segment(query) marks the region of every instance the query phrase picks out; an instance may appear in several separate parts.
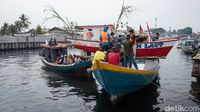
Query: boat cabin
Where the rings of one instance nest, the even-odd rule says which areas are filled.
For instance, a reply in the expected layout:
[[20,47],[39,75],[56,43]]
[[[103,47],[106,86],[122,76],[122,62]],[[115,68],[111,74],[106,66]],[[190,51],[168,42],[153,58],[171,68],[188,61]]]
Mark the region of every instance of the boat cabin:
[[57,58],[61,56],[66,56],[67,54],[67,47],[68,45],[67,44],[63,44],[59,43],[59,44],[53,46],[45,44],[41,44],[42,50],[40,53],[40,55],[46,58],[48,60],[46,61],[52,62],[56,62]]
[[110,33],[114,31],[114,26],[112,25],[90,25],[86,26],[78,26],[79,28],[83,30],[83,35],[82,39],[85,40],[90,40],[99,41],[99,36],[100,38],[101,32],[102,32],[104,27],[108,27],[108,32]]
[[75,48],[83,50],[87,52],[92,52],[94,53],[99,48],[99,44],[100,36],[105,26],[106,28],[107,26],[109,34],[110,33],[113,32],[115,27],[113,26],[115,25],[90,25],[86,26],[78,26],[83,32],[82,36],[77,37],[75,38],[71,38],[65,37],[67,41],[71,41],[73,44]]

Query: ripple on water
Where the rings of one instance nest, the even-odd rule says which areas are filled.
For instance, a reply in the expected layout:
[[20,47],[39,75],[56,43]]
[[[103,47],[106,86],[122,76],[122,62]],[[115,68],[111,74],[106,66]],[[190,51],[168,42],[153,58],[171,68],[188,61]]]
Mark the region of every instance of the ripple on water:
[[[160,78],[157,83],[158,87],[159,88],[155,88],[155,86],[150,86],[139,92],[124,97],[117,106],[112,105],[109,101],[108,97],[104,90],[94,81],[89,79],[85,79],[64,77],[56,73],[46,69],[40,60],[38,54],[39,50],[24,50],[16,51],[0,52],[0,106],[0,110],[3,112],[28,112],[30,111],[35,112],[39,111],[46,112],[57,112],[70,111],[81,112],[85,111],[89,112],[94,111],[100,112],[109,111],[147,111],[151,111],[155,112],[164,111],[167,105],[188,105],[199,106],[199,99],[200,101],[199,92],[200,84],[196,83],[195,79],[191,77],[192,65],[193,63],[190,56],[183,53],[179,50],[173,48],[167,59],[160,60]],[[77,53],[75,48],[68,53]]]

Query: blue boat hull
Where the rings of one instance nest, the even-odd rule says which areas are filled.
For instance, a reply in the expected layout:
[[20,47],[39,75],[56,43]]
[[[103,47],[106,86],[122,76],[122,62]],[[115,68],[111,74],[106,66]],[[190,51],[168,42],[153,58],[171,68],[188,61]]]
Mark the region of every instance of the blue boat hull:
[[88,67],[89,69],[92,65],[92,64],[91,60],[82,62],[77,64],[67,65],[63,65],[59,64],[51,63],[47,61],[42,57],[41,59],[44,65],[49,69],[57,72],[62,73],[65,75],[72,76],[80,76],[84,75],[82,76],[87,76],[87,74],[80,74],[86,71]]
[[128,93],[135,92],[143,88],[152,82],[158,74],[159,66],[158,62],[155,62],[153,65],[152,63],[146,64],[146,66],[145,70],[139,70],[131,69],[119,66],[109,64],[101,62],[95,62],[95,63],[92,68],[93,72],[93,74],[97,80],[100,84],[110,96],[127,94]]
[[[93,73],[98,81],[103,87],[110,96],[115,95],[126,94],[131,92],[135,92],[143,88],[147,85],[151,83],[157,75],[158,74],[154,75],[144,76],[135,74],[135,75],[126,74],[122,73],[109,71],[105,70],[94,70]],[[99,74],[103,72],[103,75],[101,75]]]

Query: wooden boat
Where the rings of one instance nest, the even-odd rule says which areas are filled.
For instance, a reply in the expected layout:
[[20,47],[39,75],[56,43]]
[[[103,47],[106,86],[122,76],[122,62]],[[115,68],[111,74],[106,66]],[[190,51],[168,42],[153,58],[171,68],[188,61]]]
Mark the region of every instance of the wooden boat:
[[114,26],[112,25],[88,25],[86,26],[78,26],[79,28],[83,30],[83,36],[79,37],[65,37],[66,40],[72,42],[74,47],[78,49],[79,49],[83,50],[87,52],[91,52],[95,53],[98,50],[99,46],[100,43],[99,38],[104,27],[108,27],[108,32],[113,32],[114,30]]
[[192,76],[197,78],[198,82],[200,81],[200,51],[196,54],[197,55],[192,58],[194,60],[192,72]]
[[142,63],[138,63],[139,67],[139,70],[126,68],[124,67],[108,64],[104,62],[99,61],[95,61],[94,65],[92,67],[93,74],[100,84],[105,90],[108,94],[110,96],[116,96],[125,94],[138,91],[139,90],[143,88],[152,82],[158,74],[159,68],[159,66],[158,59],[153,59],[151,60],[146,60]]
[[[82,61],[78,63],[74,63],[65,65],[66,64],[60,64],[56,63],[57,56],[60,55],[65,55],[66,57],[65,53],[62,53],[65,51],[66,53],[67,45],[65,44],[59,44],[55,46],[51,46],[43,44],[40,46],[43,48],[43,52],[41,53],[40,54],[41,60],[46,67],[51,70],[61,73],[63,73],[63,75],[72,76],[82,76],[82,75],[78,73],[80,73],[87,70],[88,67],[89,69],[92,65],[92,64],[91,60]],[[62,50],[63,52],[61,52]]]
[[182,46],[182,51],[186,53],[194,53],[197,48],[198,44],[198,41],[197,41],[190,39],[189,40],[185,40],[183,45]]
[[[70,41],[74,44],[73,45],[75,48],[83,50],[87,52],[91,52],[95,53],[98,50],[100,41],[99,42],[100,33],[104,27],[108,27],[109,29],[108,33],[109,32],[111,32],[114,30],[113,25],[95,25],[91,26],[80,26],[78,27],[83,29],[83,37],[79,38],[74,38],[66,37],[64,38],[68,41]],[[136,55],[138,57],[150,57],[148,56],[155,57],[166,57],[174,45],[177,40],[178,39],[164,39],[162,40],[150,42],[137,42],[137,46]]]
[[171,50],[175,44],[175,42],[178,40],[176,39],[163,39],[165,40],[161,40],[150,42],[140,42],[142,43],[137,42],[136,56],[139,57],[166,57]]
[[177,49],[182,49],[182,47],[183,43],[180,43],[177,45]]
[[76,73],[80,73],[82,72],[88,68],[89,68],[93,65],[92,64],[91,60],[82,62],[76,64],[74,63],[75,64],[66,65],[53,63],[49,62],[43,57],[41,57],[41,59],[43,63],[47,68],[60,73],[68,73],[64,75],[72,75],[77,74],[79,76],[82,74],[78,74]]

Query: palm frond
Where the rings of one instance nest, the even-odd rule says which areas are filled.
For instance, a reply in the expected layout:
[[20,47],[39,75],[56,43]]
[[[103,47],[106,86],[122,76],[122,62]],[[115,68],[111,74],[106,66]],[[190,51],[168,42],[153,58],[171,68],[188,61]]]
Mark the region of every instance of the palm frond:
[[[120,13],[117,20],[116,25],[119,25],[120,22],[123,17],[126,16],[127,18],[131,15],[134,10],[135,10],[137,9],[132,6],[126,5],[125,5],[123,0],[122,6],[120,12]],[[116,31],[118,27],[119,26],[116,26]]]
[[52,15],[50,17],[46,17],[43,22],[44,23],[50,19],[54,19],[52,18],[57,19],[63,22],[64,24],[64,26],[65,24],[67,28],[70,28],[70,24],[65,21],[53,7],[49,4],[45,10],[44,8],[44,13],[50,12],[49,13]]

